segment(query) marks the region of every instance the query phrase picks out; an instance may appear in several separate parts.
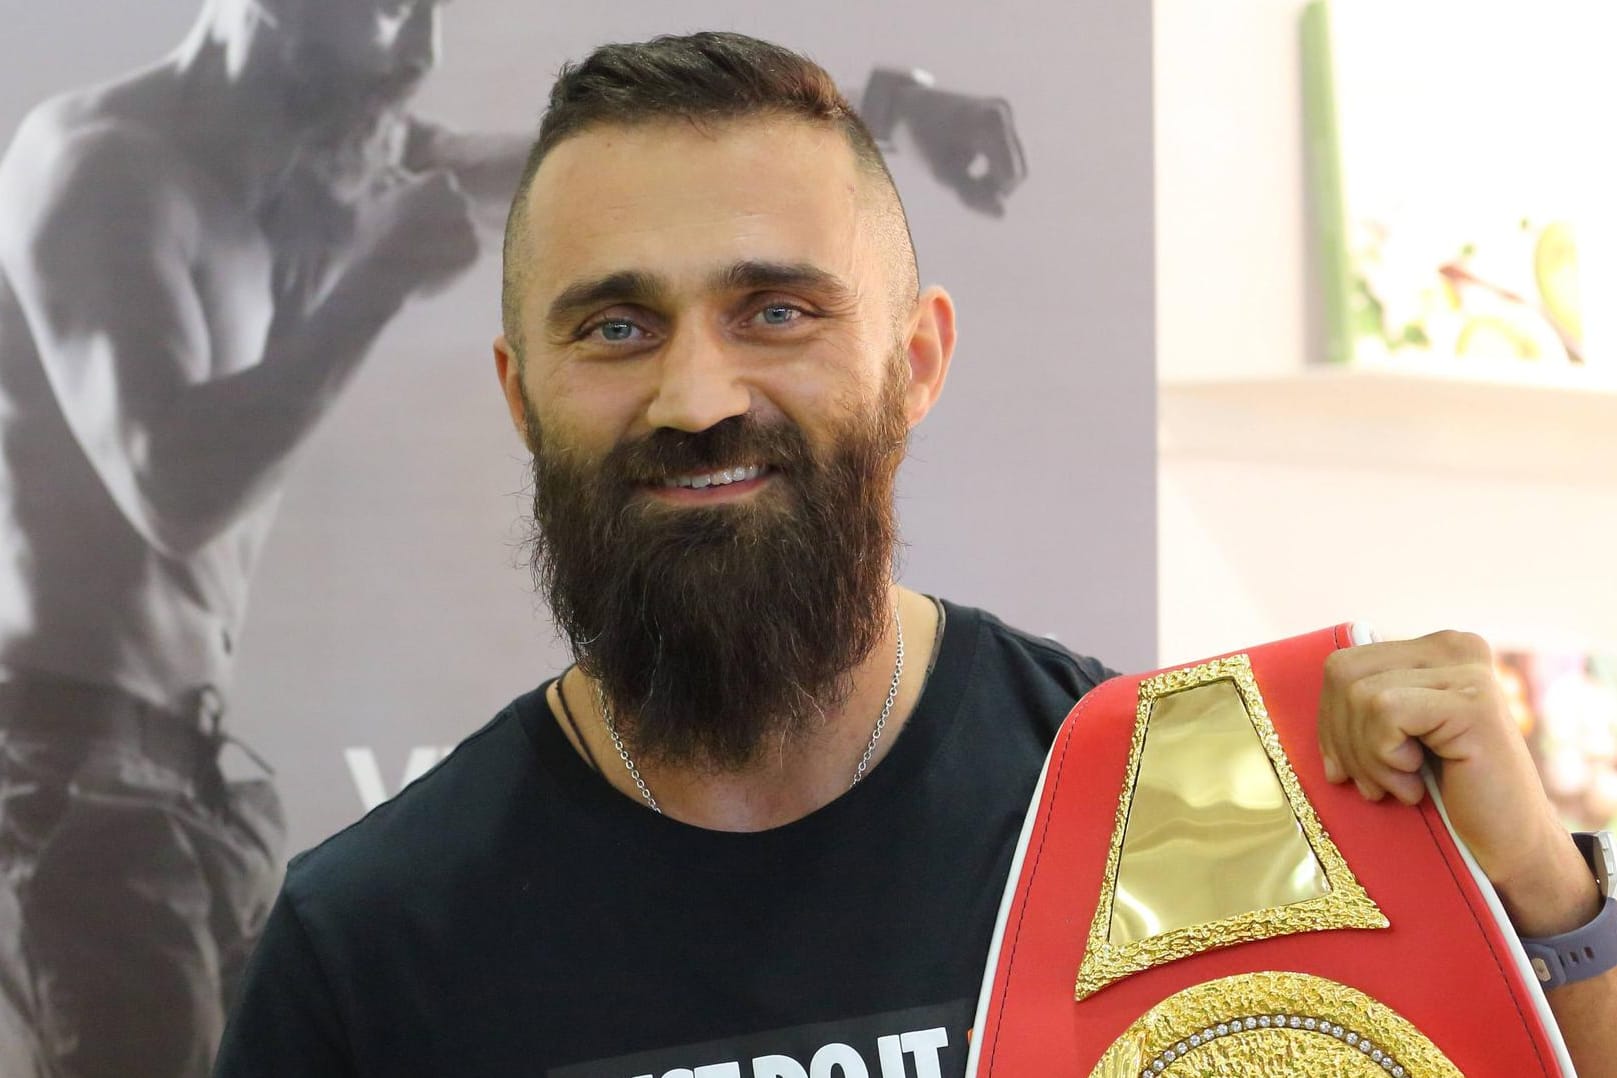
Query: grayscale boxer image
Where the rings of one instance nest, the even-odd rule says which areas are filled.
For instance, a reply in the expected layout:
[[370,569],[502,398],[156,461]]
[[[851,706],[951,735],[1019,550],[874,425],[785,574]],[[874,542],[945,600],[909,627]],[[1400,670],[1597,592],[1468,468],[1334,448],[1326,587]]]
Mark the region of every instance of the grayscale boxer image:
[[[226,779],[218,758],[233,737],[232,686],[251,582],[295,458],[366,360],[387,364],[375,342],[405,307],[442,293],[495,247],[532,132],[471,133],[428,122],[410,108],[438,64],[442,21],[459,13],[439,0],[209,0],[174,51],[133,72],[56,95],[29,108],[0,160],[0,1077],[179,1078],[207,1073],[237,972],[266,913],[282,868],[285,820],[267,760],[257,776]],[[923,71],[876,64],[858,92],[878,138],[898,136],[967,213],[999,216],[1028,171],[1006,102],[937,88]],[[517,91],[538,105],[550,73]]]

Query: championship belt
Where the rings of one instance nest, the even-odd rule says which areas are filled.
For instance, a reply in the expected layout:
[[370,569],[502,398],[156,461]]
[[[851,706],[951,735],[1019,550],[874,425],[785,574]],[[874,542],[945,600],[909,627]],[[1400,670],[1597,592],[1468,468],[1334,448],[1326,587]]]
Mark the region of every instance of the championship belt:
[[1022,832],[990,953],[967,1073],[984,1078],[1566,1078],[1574,1073],[1548,1007],[1496,895],[1452,831],[1435,790],[1418,806],[1364,800],[1352,784],[1334,785],[1325,779],[1315,726],[1327,655],[1357,641],[1349,624],[1188,666],[1110,680],[1081,699],[1056,737]]

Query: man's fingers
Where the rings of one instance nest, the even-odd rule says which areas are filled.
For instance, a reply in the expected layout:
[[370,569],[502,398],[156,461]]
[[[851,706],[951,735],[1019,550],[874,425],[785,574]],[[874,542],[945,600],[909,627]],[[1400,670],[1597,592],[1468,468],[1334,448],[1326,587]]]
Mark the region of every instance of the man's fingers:
[[1349,729],[1356,730],[1367,754],[1391,764],[1397,752],[1409,753],[1404,741],[1414,738],[1444,759],[1464,759],[1474,754],[1479,741],[1491,736],[1497,693],[1491,670],[1469,667],[1390,672],[1362,680],[1349,690]]
[[1025,158],[1009,103],[1003,99],[991,99],[985,103],[985,122],[981,125],[986,135],[980,148],[985,152],[991,165],[991,175],[995,177],[999,190],[1006,194],[1024,179],[1027,173]]
[[1471,633],[1445,630],[1414,639],[1377,642],[1338,650],[1326,658],[1325,675],[1327,685],[1345,686],[1366,677],[1395,670],[1407,670],[1479,664],[1492,666],[1492,650],[1483,638]]
[[1389,794],[1401,802],[1410,805],[1417,804],[1425,795],[1424,781],[1418,770],[1413,773],[1373,764],[1366,764],[1362,773],[1354,776],[1353,781],[1361,796],[1371,801],[1381,801]]
[[1416,805],[1426,796],[1426,786],[1423,778],[1418,771],[1414,774],[1402,773],[1389,773],[1385,779],[1386,788],[1393,796],[1406,805]]
[[[1498,736],[1498,692],[1491,666],[1469,661],[1463,664],[1395,668],[1359,676],[1355,680],[1326,687],[1321,704],[1320,741],[1331,780],[1352,779],[1363,796],[1377,801],[1389,794],[1407,804],[1416,804],[1426,795],[1420,771],[1429,751],[1440,760],[1465,761],[1478,757]],[[1458,643],[1456,651],[1433,650],[1429,662],[1445,654],[1475,654],[1463,640],[1437,646],[1441,649]]]
[[[1478,651],[1459,634],[1425,642],[1421,660],[1429,665],[1378,668],[1389,655],[1384,651],[1356,669],[1338,663],[1334,681],[1327,684],[1321,700],[1319,739],[1328,780],[1335,782],[1354,780],[1366,796],[1376,800],[1388,792],[1409,804],[1425,795],[1418,775],[1429,747],[1442,758],[1465,759],[1490,735],[1496,692],[1491,666],[1472,661],[1456,665],[1435,665],[1439,659],[1451,655],[1474,656]],[[1364,652],[1374,644],[1335,653]]]
[[1420,742],[1410,737],[1404,737],[1396,745],[1379,751],[1376,755],[1392,771],[1405,774],[1418,773],[1425,762],[1425,752]]
[[1329,783],[1338,784],[1346,780],[1348,775],[1332,750],[1322,747],[1323,761],[1325,776]]

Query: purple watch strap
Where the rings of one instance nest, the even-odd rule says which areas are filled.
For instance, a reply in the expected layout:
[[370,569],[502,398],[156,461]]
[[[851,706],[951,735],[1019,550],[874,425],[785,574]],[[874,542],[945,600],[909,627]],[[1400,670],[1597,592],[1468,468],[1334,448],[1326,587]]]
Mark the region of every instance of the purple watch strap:
[[[1522,945],[1543,988],[1550,989],[1591,978],[1617,967],[1617,895],[1602,893],[1603,903],[1598,914],[1583,926],[1555,936],[1535,939],[1521,938]],[[1599,853],[1594,835],[1578,834],[1574,838],[1602,885],[1603,893],[1611,887],[1611,882],[1595,863]]]

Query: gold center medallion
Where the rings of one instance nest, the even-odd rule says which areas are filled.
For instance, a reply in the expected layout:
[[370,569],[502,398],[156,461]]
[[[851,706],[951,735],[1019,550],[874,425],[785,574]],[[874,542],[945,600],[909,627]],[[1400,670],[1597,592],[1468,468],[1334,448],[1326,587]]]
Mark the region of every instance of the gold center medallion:
[[1271,971],[1239,975],[1194,986],[1164,1000],[1127,1029],[1104,1054],[1089,1078],[1344,1078],[1464,1078],[1450,1060],[1411,1023],[1386,1006],[1348,986],[1307,974]]

